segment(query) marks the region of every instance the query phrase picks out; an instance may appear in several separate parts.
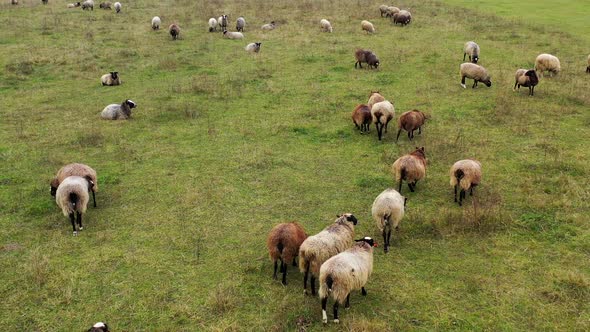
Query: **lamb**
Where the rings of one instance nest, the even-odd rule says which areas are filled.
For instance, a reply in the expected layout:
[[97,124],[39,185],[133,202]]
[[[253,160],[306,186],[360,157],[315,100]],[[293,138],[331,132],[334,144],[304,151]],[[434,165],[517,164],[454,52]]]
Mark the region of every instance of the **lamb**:
[[[73,229],[73,235],[77,236],[76,221],[80,230],[83,230],[82,219],[82,214],[86,212],[89,197],[88,192],[93,185],[87,180],[89,179],[78,176],[69,176],[63,180],[57,189],[56,194],[56,202],[63,212],[64,216],[69,216]],[[74,214],[76,214],[76,218],[75,220]]]
[[323,18],[320,22],[320,27],[322,32],[327,32],[331,33],[333,32],[333,28],[331,24],[328,20],[324,19]]
[[108,74],[103,74],[101,78],[101,82],[103,86],[111,86],[120,85],[121,83],[120,77],[118,76],[118,72],[111,72]]
[[208,22],[209,28],[209,32],[217,31],[217,29],[218,21],[214,18],[210,18]]
[[92,0],[85,0],[82,4],[81,6],[83,10],[85,10],[89,9],[93,11],[94,1]]
[[590,73],[590,56],[589,54],[587,61],[588,67],[587,65],[586,72],[586,73]]
[[361,26],[362,30],[367,32],[368,33],[375,33],[375,29],[373,24],[370,22],[366,20],[364,20],[361,22]]
[[296,222],[295,222],[277,224],[270,232],[267,238],[267,246],[271,260],[274,262],[274,271],[273,278],[277,280],[277,262],[279,259],[281,263],[280,270],[282,273],[282,284],[286,286],[287,264],[288,262],[292,262],[293,266],[297,266],[295,259],[299,252],[299,248],[307,236],[302,226]]
[[236,30],[239,32],[243,32],[246,24],[245,19],[243,17],[239,17],[236,22]]
[[392,14],[393,22],[396,26],[398,22],[399,23],[403,26],[408,24],[410,23],[412,18],[410,12],[406,10],[399,10],[401,11]]
[[463,61],[465,61],[465,56],[468,55],[469,57],[469,61],[470,61],[475,64],[478,62],[480,50],[479,45],[472,41],[469,41],[465,43],[464,48],[464,56]]
[[481,167],[481,163],[478,161],[469,159],[465,159],[456,162],[450,169],[450,185],[454,187],[454,202],[457,202],[457,189],[459,185],[461,187],[458,205],[461,206],[467,190],[469,190],[472,197],[473,195],[473,190],[475,186],[479,185],[482,176]]
[[116,2],[115,1],[114,6],[116,13],[119,13],[120,12],[122,8],[122,4],[120,2]]
[[161,23],[161,19],[157,16],[154,16],[151,21],[151,26],[153,30],[159,30],[160,28]]
[[426,169],[426,160],[424,147],[420,148],[416,147],[415,151],[399,158],[392,164],[392,172],[394,173],[395,179],[399,184],[398,191],[401,194],[402,181],[406,181],[412,193],[414,190],[418,180],[419,180],[425,177]]
[[327,301],[330,294],[334,300],[333,311],[334,319],[334,323],[339,323],[338,312],[338,308],[340,304],[344,304],[347,310],[350,306],[350,295],[351,291],[360,289],[363,296],[368,295],[364,287],[373,270],[373,248],[378,245],[369,237],[365,237],[357,241],[351,248],[332,257],[323,264],[320,269],[320,284],[319,293],[321,301],[322,311],[322,319],[323,323],[327,323],[327,316],[326,311]]
[[535,61],[535,70],[543,76],[545,71],[549,71],[552,76],[557,74],[561,71],[560,62],[558,58],[550,54],[540,54]]
[[535,70],[531,69],[532,70],[522,69],[518,69],[515,74],[515,84],[513,88],[513,92],[517,87],[520,89],[520,86],[529,87],[529,95],[534,96],[534,88],[539,82],[539,80]]
[[387,253],[389,249],[392,227],[397,231],[399,228],[399,223],[403,217],[407,199],[402,196],[396,191],[394,189],[388,188],[376,197],[375,201],[373,203],[371,213],[379,229],[383,236],[384,242],[384,252]]
[[386,5],[381,5],[379,6],[380,16],[382,17],[387,14],[388,10],[388,6]]
[[366,105],[360,104],[355,107],[352,113],[352,118],[354,125],[355,123],[356,128],[360,130],[361,134],[365,133],[369,133],[370,124],[372,119],[371,113],[371,109]]
[[111,8],[111,3],[109,2],[102,2],[101,4],[100,2],[99,8],[103,9],[107,10],[106,9],[110,10]]
[[257,42],[253,43],[249,43],[245,48],[246,51],[249,52],[253,53],[257,53],[260,51],[261,43],[262,42]]
[[400,11],[401,10],[397,7],[393,6],[388,6],[390,7],[387,7],[386,17],[392,17],[395,13],[399,13]]
[[415,109],[410,111],[402,113],[398,119],[398,128],[399,128],[396,139],[396,143],[398,140],[402,129],[407,131],[409,139],[412,140],[414,137],[414,132],[417,128],[419,134],[421,134],[421,126],[424,125],[425,121],[427,117],[424,113]]
[[475,88],[479,82],[484,83],[489,88],[492,84],[490,78],[490,76],[485,68],[476,64],[470,63],[464,63],[460,65],[461,85],[464,88],[466,88],[465,83],[465,79],[468,78],[475,80],[472,88]]
[[372,108],[373,105],[378,102],[385,101],[385,98],[378,92],[380,91],[371,91],[369,99],[367,103],[368,108]]
[[308,237],[301,245],[299,252],[299,270],[304,273],[304,293],[307,293],[307,282],[310,271],[311,273],[311,294],[315,296],[315,278],[319,276],[320,266],[331,257],[347,249],[351,246],[354,236],[354,227],[358,222],[357,218],[349,212],[338,217],[333,224],[327,227],[318,234]]
[[224,29],[223,34],[224,38],[235,40],[233,39],[243,39],[244,37],[244,35],[240,32],[232,32],[225,30]]
[[98,190],[97,174],[95,170],[89,166],[84,164],[78,163],[73,163],[64,166],[60,168],[55,176],[50,183],[50,192],[52,197],[55,197],[58,188],[61,182],[62,182],[68,177],[73,176],[77,176],[81,177],[86,178],[91,185],[89,189],[92,192],[94,207],[96,207],[96,203],[95,194]]
[[394,107],[392,103],[386,100],[381,102],[375,103],[371,109],[372,121],[375,125],[377,130],[378,135],[378,139],[381,141],[384,132],[387,133],[387,127],[389,122],[393,119],[395,115],[395,111]]
[[92,326],[87,332],[110,332],[108,327],[106,323],[100,322],[98,322]]
[[378,67],[380,63],[378,57],[370,50],[357,49],[355,52],[355,57],[356,61],[355,64],[355,68],[357,68],[357,63],[360,68],[362,68],[362,63],[364,62],[368,64],[369,68],[376,68]]
[[269,24],[265,24],[260,28],[264,31],[267,31],[274,30],[276,27],[275,21],[271,21]]
[[179,37],[180,31],[180,27],[176,24],[171,24],[169,27],[169,32],[172,37],[173,40],[177,40]]
[[67,5],[67,8],[75,8],[81,6],[81,3],[79,2],[75,2],[77,3],[71,3]]
[[116,120],[120,119],[125,120],[131,118],[131,109],[137,107],[137,104],[131,100],[127,99],[120,104],[111,104],[105,107],[101,113],[101,118],[109,120]]
[[227,26],[227,15],[223,15],[218,18],[218,23],[221,30],[222,31],[226,30]]

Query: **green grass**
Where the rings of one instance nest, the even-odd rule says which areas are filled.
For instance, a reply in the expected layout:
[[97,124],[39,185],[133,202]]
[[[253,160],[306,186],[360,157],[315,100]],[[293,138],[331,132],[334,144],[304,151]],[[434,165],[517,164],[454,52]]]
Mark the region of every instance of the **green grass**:
[[[62,2],[51,1],[47,7],[30,0],[18,6],[0,5],[0,59],[0,262],[0,324],[9,331],[79,331],[104,320],[116,331],[405,330],[580,330],[590,330],[590,239],[588,195],[590,76],[584,73],[587,50],[581,29],[549,29],[535,19],[533,11],[522,11],[523,20],[504,15],[502,5],[480,11],[432,1],[407,1],[398,5],[411,8],[415,20],[407,27],[395,27],[378,16],[377,3],[366,1],[162,1],[140,0],[124,4],[123,12],[67,10]],[[381,239],[369,213],[374,198],[393,183],[389,168],[395,159],[417,146],[425,146],[429,163],[426,177],[408,197],[408,210],[389,254],[375,251],[375,267],[366,299],[354,292],[350,310],[342,310],[341,325],[322,327],[319,300],[302,296],[301,274],[290,268],[287,288],[271,279],[272,269],[265,247],[266,234],[277,222],[299,220],[311,235],[332,222],[336,213],[353,212],[360,220],[356,234]],[[81,235],[72,238],[70,225],[49,196],[49,181],[60,167],[73,161],[92,165],[99,173],[98,208],[89,207]],[[410,143],[405,136],[395,145],[393,124],[383,142],[377,142],[374,126],[370,135],[359,135],[349,117],[355,105],[366,101],[371,90],[379,90],[394,103],[398,114],[416,107],[432,115],[420,136]],[[453,204],[447,173],[454,161],[474,157],[483,163],[484,181],[463,209]],[[547,51],[560,57],[563,71],[555,78],[542,79],[533,97],[512,90],[515,69],[532,67],[536,55]],[[493,87],[463,90],[457,77],[464,43],[475,39],[481,47],[481,64],[491,72]],[[231,25],[240,14],[248,19],[244,41],[223,40],[219,33],[207,33],[207,18],[229,12]],[[100,121],[102,107],[128,98],[139,104],[131,121]],[[371,48],[382,60],[379,70],[354,70],[354,48]],[[182,29],[181,40],[172,41],[166,30],[152,32],[148,23],[155,14],[162,18],[164,26],[176,21]],[[124,83],[117,87],[101,87],[100,75],[118,70]],[[553,12],[570,23],[587,18],[581,10]],[[335,25],[333,34],[319,33],[318,20],[325,16]],[[243,50],[247,42],[262,41],[262,52],[254,57]],[[370,19],[378,30],[374,36],[361,33],[360,20]],[[274,19],[281,26],[265,34],[258,27]]]

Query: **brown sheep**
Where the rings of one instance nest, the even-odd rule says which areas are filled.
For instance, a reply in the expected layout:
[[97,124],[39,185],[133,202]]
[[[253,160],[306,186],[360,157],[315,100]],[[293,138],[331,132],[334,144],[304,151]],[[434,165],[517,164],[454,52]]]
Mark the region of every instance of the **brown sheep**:
[[79,176],[87,179],[87,180],[91,185],[90,191],[92,191],[94,207],[96,207],[95,193],[98,191],[97,175],[96,171],[89,166],[84,164],[77,163],[73,163],[64,166],[58,170],[57,174],[50,183],[50,190],[51,196],[55,197],[57,189],[62,181],[66,178],[70,176]]
[[363,62],[368,64],[369,68],[376,68],[380,65],[379,60],[375,54],[370,50],[357,49],[355,52],[355,57],[356,61],[355,64],[355,68],[357,68],[357,63],[360,68],[362,68],[362,64]]
[[414,191],[417,181],[425,177],[426,169],[426,160],[424,147],[420,148],[416,147],[415,151],[399,158],[393,163],[392,170],[395,176],[395,180],[399,183],[398,193],[402,194],[401,188],[403,179],[407,182],[412,193]]
[[369,133],[370,125],[372,121],[371,110],[368,106],[363,104],[358,104],[355,108],[352,113],[352,120],[356,127],[360,130],[361,134],[365,133]]
[[520,88],[520,86],[529,87],[529,95],[534,96],[534,88],[539,82],[539,80],[535,70],[518,69],[515,74],[515,83],[513,91],[518,87],[518,91]]
[[169,30],[171,37],[172,35],[173,40],[179,39],[178,38],[180,33],[180,29],[178,25],[176,24],[172,24],[169,26]]
[[274,271],[273,278],[277,280],[277,260],[281,261],[280,271],[282,272],[282,284],[287,285],[286,277],[287,273],[287,262],[292,262],[294,267],[296,264],[295,258],[298,254],[300,246],[307,236],[302,226],[296,222],[295,222],[277,224],[270,232],[267,239],[267,246],[271,260],[274,262]]
[[472,197],[473,195],[473,190],[475,186],[479,185],[482,176],[481,167],[481,163],[478,161],[469,159],[465,159],[456,162],[450,169],[450,185],[454,187],[454,201],[457,202],[457,188],[461,186],[460,196],[458,204],[461,206],[467,190],[469,190]]
[[417,128],[420,135],[421,133],[421,126],[424,125],[425,121],[427,117],[424,113],[415,109],[410,111],[402,113],[398,119],[398,127],[399,129],[397,134],[396,143],[398,140],[402,129],[407,131],[409,139],[412,140],[414,137],[414,132]]

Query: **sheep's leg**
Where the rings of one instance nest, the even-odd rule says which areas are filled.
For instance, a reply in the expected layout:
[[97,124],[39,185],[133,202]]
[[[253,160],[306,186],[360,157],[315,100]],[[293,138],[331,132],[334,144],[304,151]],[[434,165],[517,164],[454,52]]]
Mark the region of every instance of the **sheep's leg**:
[[388,252],[387,239],[386,233],[386,229],[384,228],[382,233],[383,237],[384,245],[384,252]]
[[534,86],[530,86],[532,87],[529,87],[529,92],[531,93],[529,93],[532,97],[534,94]]
[[333,311],[334,317],[334,323],[339,323],[338,314],[338,309],[339,305],[338,301],[334,301]]
[[399,137],[401,133],[402,129],[400,128],[398,131],[396,139],[396,143],[399,139]]
[[389,250],[391,235],[391,229],[389,229],[387,235],[387,240],[386,244],[387,248],[387,253]]
[[399,182],[398,192],[401,194],[403,192],[401,191],[402,185],[402,179],[400,179]]
[[281,272],[281,274],[284,270],[284,263],[281,257],[280,260],[280,268],[279,272]]
[[82,220],[82,214],[79,212],[77,212],[77,218],[79,229],[81,230],[83,229]]
[[466,53],[464,53],[463,61],[465,61]]
[[518,83],[517,81],[516,81],[513,88],[513,91],[515,91],[517,87]]
[[74,213],[73,212],[69,214],[70,219],[73,229],[73,235],[76,236],[77,234],[75,219]]
[[457,202],[457,187],[459,186],[455,185],[454,188],[454,202]]
[[470,189],[470,196],[473,196],[473,185]]
[[421,135],[421,127],[422,126],[418,127],[418,134]]
[[466,76],[464,75],[462,75],[461,84],[462,87],[465,88],[466,88],[465,82]]
[[316,295],[315,284],[315,277],[312,273],[311,278],[310,285],[311,289],[311,293],[314,297]]
[[390,120],[391,119],[388,119],[385,124],[385,133],[387,133],[387,130],[388,124]]
[[95,192],[93,191],[92,190],[93,202],[95,209],[97,205],[96,206]]
[[283,262],[282,263],[282,270],[283,268],[282,274],[282,283],[283,285],[287,285],[287,279],[286,281],[287,271],[287,264]]
[[306,270],[304,274],[304,294],[308,293],[307,292],[307,285],[309,270],[309,262]]
[[293,258],[292,266],[296,267],[297,266],[296,257]]
[[345,309],[349,309],[350,307],[350,292],[347,296],[345,305]]
[[408,186],[411,192],[414,192],[413,184],[409,182],[408,181]]
[[381,140],[382,136],[382,124],[381,126],[380,122],[376,122],[375,124],[378,135],[378,139]]
[[327,323],[327,315],[326,311],[327,301],[328,297],[327,296],[321,299],[322,313],[322,319],[323,323]]
[[462,206],[462,202],[465,197],[465,190],[461,189],[460,194],[459,201],[459,205]]
[[472,87],[473,88],[475,88],[477,85],[477,80],[474,79],[474,83]]
[[408,132],[408,137],[411,141],[412,140],[414,136],[413,135],[413,131],[415,130],[412,130]]
[[278,264],[276,259],[274,262],[274,268],[273,279],[275,279],[276,281],[277,277],[277,272]]
[[361,291],[362,295],[365,296],[367,295],[367,292],[365,288],[363,287],[362,286]]

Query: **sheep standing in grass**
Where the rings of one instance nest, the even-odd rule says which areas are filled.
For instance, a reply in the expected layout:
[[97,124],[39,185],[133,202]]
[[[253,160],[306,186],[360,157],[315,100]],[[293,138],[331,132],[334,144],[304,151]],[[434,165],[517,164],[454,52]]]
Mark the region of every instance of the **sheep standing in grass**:
[[244,37],[244,35],[240,32],[232,32],[225,30],[224,29],[223,36],[225,38],[234,40],[237,39],[243,39]]
[[209,28],[209,32],[212,32],[217,31],[218,21],[214,18],[210,18],[208,22]]
[[323,18],[320,22],[320,27],[322,32],[327,32],[331,33],[333,32],[333,28],[331,24],[328,20],[324,19]]
[[354,228],[358,221],[356,217],[349,212],[338,217],[333,224],[327,227],[318,234],[308,237],[301,245],[299,252],[299,270],[304,273],[304,293],[307,293],[307,282],[310,271],[311,273],[311,294],[315,296],[315,278],[319,276],[320,266],[331,257],[347,249],[351,246],[354,236]]
[[254,43],[249,43],[245,48],[246,51],[252,53],[258,53],[260,50],[261,46],[261,42],[256,42]]
[[362,30],[367,32],[368,33],[375,33],[375,29],[373,24],[370,22],[366,20],[364,20],[361,22],[361,26]]
[[271,21],[269,24],[265,24],[260,28],[264,31],[267,31],[274,30],[276,27],[275,21]]
[[114,6],[116,13],[119,13],[120,12],[122,8],[122,4],[120,2],[116,2],[115,1]]
[[410,111],[402,113],[398,119],[398,128],[399,128],[396,139],[396,143],[398,140],[402,129],[407,131],[409,139],[412,140],[414,137],[414,132],[417,128],[419,134],[421,134],[421,126],[424,125],[426,119],[427,119],[426,115],[422,112],[414,109]]
[[227,15],[223,15],[218,18],[218,23],[221,30],[221,31],[225,31],[227,28],[228,22]]
[[375,124],[377,131],[378,135],[378,139],[381,141],[383,134],[387,132],[387,127],[389,122],[393,119],[395,115],[395,111],[394,107],[392,103],[386,100],[386,101],[379,102],[374,104],[371,109],[372,122]]
[[103,74],[101,78],[101,82],[103,86],[111,86],[120,85],[121,83],[120,77],[118,76],[118,72],[111,72],[108,74]]
[[386,15],[388,10],[388,6],[383,4],[384,5],[380,5],[379,8],[380,16],[383,17],[385,16],[383,15]]
[[355,64],[355,68],[357,68],[357,63],[360,68],[362,68],[362,62],[367,63],[369,68],[376,68],[378,67],[380,63],[378,57],[370,50],[357,49],[355,52],[355,57],[356,61]]
[[87,179],[79,176],[69,176],[62,181],[56,191],[56,202],[66,217],[69,216],[73,229],[73,235],[77,236],[76,222],[80,230],[83,230],[82,219],[82,214],[86,212],[87,206],[89,199],[88,191],[91,189],[92,185]]
[[98,190],[97,174],[95,170],[89,166],[84,164],[78,163],[73,163],[64,166],[60,168],[55,176],[50,183],[50,192],[52,197],[56,196],[57,189],[61,183],[68,177],[73,176],[77,176],[85,178],[92,185],[89,187],[89,191],[93,191],[92,192],[94,207],[96,207],[96,203],[95,194]]
[[79,2],[75,2],[77,3],[71,3],[67,5],[67,8],[73,8],[80,7],[81,5],[81,3]]
[[159,30],[160,28],[161,23],[161,19],[157,16],[156,16],[152,18],[151,22],[151,26],[153,30]]
[[402,181],[406,181],[411,192],[414,192],[418,180],[419,180],[425,177],[426,169],[426,160],[424,147],[418,148],[417,146],[416,150],[409,154],[403,156],[399,158],[393,163],[392,168],[396,181],[399,183],[398,192],[401,194]]
[[560,62],[558,58],[550,54],[540,54],[535,61],[535,70],[543,76],[545,71],[549,71],[551,74],[551,76],[557,75],[561,71]]
[[473,188],[479,184],[482,176],[481,163],[475,160],[465,159],[456,162],[450,169],[450,185],[454,187],[454,201],[457,202],[457,188],[460,187],[460,195],[458,203],[460,207],[468,189],[473,197]]
[[103,2],[99,4],[99,8],[107,10],[111,10],[111,3],[109,2]]
[[357,241],[351,248],[334,256],[329,259],[321,266],[319,280],[320,283],[319,294],[321,300],[322,314],[322,322],[327,324],[327,315],[326,310],[328,298],[331,294],[334,301],[333,312],[334,323],[339,323],[338,312],[339,305],[344,304],[347,310],[350,306],[350,293],[354,290],[361,290],[363,296],[368,295],[364,287],[372,273],[373,267],[373,248],[376,244],[371,237],[365,237]]
[[518,69],[515,74],[515,84],[513,88],[513,92],[517,87],[520,89],[520,86],[529,87],[529,95],[534,96],[534,88],[539,82],[539,80],[535,70]]
[[119,120],[117,119],[125,120],[131,118],[131,110],[137,106],[137,104],[131,100],[127,99],[120,104],[111,104],[105,107],[101,113],[101,117],[104,119],[113,120]]
[[93,11],[94,3],[94,1],[92,0],[85,0],[82,4],[81,6],[83,10],[85,10],[89,9]]
[[107,324],[106,324],[102,322],[99,322],[95,324],[86,332],[110,332],[109,328],[108,328]]
[[465,80],[467,78],[473,79],[474,81],[472,88],[475,88],[479,82],[484,83],[488,88],[492,85],[491,81],[490,76],[485,68],[476,64],[470,63],[464,63],[460,65],[461,86],[466,89]]
[[243,32],[245,27],[246,23],[245,19],[243,17],[239,17],[236,22],[236,31],[241,32]]
[[392,14],[393,22],[396,26],[398,22],[399,23],[403,26],[408,24],[410,23],[412,18],[410,12],[406,10],[399,10],[401,11],[394,13],[393,16]]
[[291,222],[289,223],[282,223],[275,226],[270,232],[267,238],[267,246],[269,253],[269,255],[274,264],[274,271],[273,278],[277,280],[277,263],[280,259],[281,264],[280,269],[282,273],[282,284],[286,286],[287,264],[292,262],[293,266],[297,266],[295,259],[299,252],[300,246],[307,237],[304,229],[298,222]]
[[371,121],[372,121],[371,110],[367,105],[360,104],[355,107],[352,113],[352,118],[354,125],[355,123],[356,128],[360,130],[361,134],[365,133],[369,133]]
[[180,27],[176,24],[171,24],[169,27],[169,32],[172,37],[173,40],[177,40],[179,38],[180,32]]
[[378,92],[380,91],[371,91],[369,99],[367,103],[367,105],[370,109],[376,103],[380,102],[385,101],[385,98]]
[[480,50],[479,45],[472,41],[469,41],[465,43],[464,48],[464,56],[463,61],[465,61],[465,58],[467,54],[469,57],[469,61],[470,61],[475,64],[478,63]]
[[390,7],[387,7],[386,17],[391,18],[393,17],[393,15],[400,12],[400,9],[398,7],[392,6],[388,6]]
[[406,203],[406,199],[393,189],[389,188],[378,195],[373,203],[371,213],[379,229],[383,236],[384,242],[384,252],[388,253],[389,249],[392,228],[398,231],[400,222],[403,217]]

